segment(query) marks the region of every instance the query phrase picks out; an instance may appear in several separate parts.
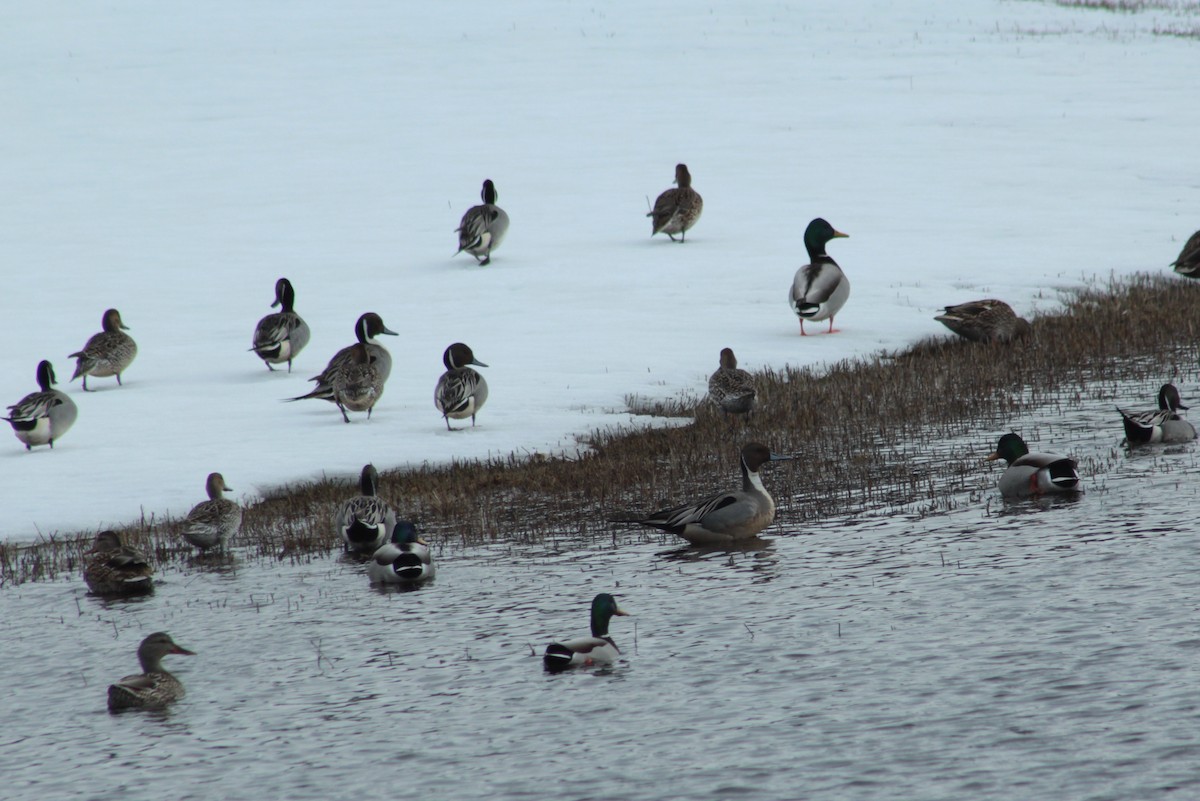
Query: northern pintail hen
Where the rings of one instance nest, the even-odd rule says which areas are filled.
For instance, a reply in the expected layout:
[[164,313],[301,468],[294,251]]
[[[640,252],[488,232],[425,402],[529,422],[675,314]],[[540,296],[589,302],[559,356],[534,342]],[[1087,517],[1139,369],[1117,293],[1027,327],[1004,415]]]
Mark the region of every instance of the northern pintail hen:
[[258,323],[254,333],[252,350],[263,360],[270,371],[275,369],[270,365],[286,363],[290,374],[293,360],[310,340],[310,329],[306,322],[294,311],[295,293],[291,282],[286,278],[279,278],[275,286],[275,299],[270,308],[280,306],[282,311],[264,316]]
[[337,405],[346,423],[350,422],[347,411],[367,411],[369,420],[373,407],[381,396],[392,365],[390,353],[374,339],[380,335],[398,335],[395,331],[388,329],[379,315],[372,312],[361,315],[355,326],[357,343],[339,350],[331,359],[322,373],[310,379],[318,384],[310,393],[286,400],[293,401],[315,398],[329,401]]
[[982,299],[961,304],[944,307],[944,312],[934,318],[955,333],[969,340],[977,342],[1009,342],[1028,333],[1032,329],[1028,321],[1016,315],[1012,308],[1006,302],[996,299]]
[[685,241],[686,231],[693,227],[700,217],[703,209],[703,199],[692,187],[692,178],[686,164],[676,164],[674,181],[676,187],[663,191],[657,198],[652,210],[645,216],[652,217],[652,236],[659,233],[666,233],[673,242],[675,233],[680,235],[680,242]]
[[111,530],[98,533],[91,548],[84,557],[83,578],[92,594],[113,597],[145,594],[153,591],[153,569],[145,555],[137,549],[122,542],[119,534]]
[[789,294],[789,304],[800,320],[801,334],[805,336],[804,321],[830,320],[828,333],[834,333],[834,316],[844,305],[850,293],[849,281],[839,266],[826,252],[826,244],[834,238],[847,238],[847,234],[837,231],[824,218],[816,218],[809,223],[804,234],[804,241],[809,257],[809,263],[796,271]]
[[372,582],[386,584],[413,584],[435,577],[436,573],[428,543],[419,536],[414,524],[407,520],[397,521],[389,541],[375,551],[367,569],[368,576]]
[[161,666],[162,658],[169,654],[195,655],[192,651],[179,646],[166,632],[156,632],[146,637],[139,646],[137,654],[143,672],[123,678],[108,688],[108,709],[114,712],[132,708],[159,709],[185,696],[185,690],[181,682]]
[[731,348],[723,348],[719,356],[719,367],[710,377],[708,383],[708,394],[710,401],[727,414],[748,414],[753,410],[756,399],[756,389],[754,380],[750,373],[737,367],[737,358]]
[[209,474],[206,480],[206,490],[209,500],[199,503],[190,510],[184,522],[182,532],[187,541],[202,550],[218,547],[223,548],[227,541],[239,532],[243,514],[242,508],[235,502],[223,497],[223,492],[233,490],[227,486],[221,473],[214,472]]
[[1183,405],[1179,391],[1173,384],[1169,383],[1161,387],[1158,394],[1158,410],[1133,413],[1121,410],[1118,406],[1117,410],[1121,415],[1128,445],[1137,445],[1163,442],[1168,443],[1188,442],[1197,438],[1197,431],[1189,421],[1177,413],[1190,407]]
[[748,443],[741,450],[740,462],[743,480],[742,489],[717,493],[694,503],[663,509],[643,518],[616,519],[611,522],[635,523],[668,531],[681,537],[694,545],[725,545],[754,538],[774,521],[775,503],[763,484],[758,470],[768,462],[788,460],[794,457],[773,454],[765,444]]
[[459,248],[455,255],[465,250],[476,258],[481,267],[490,264],[490,253],[500,246],[509,226],[509,218],[506,212],[495,204],[498,196],[494,183],[489,179],[484,181],[481,192],[482,204],[471,207],[463,216],[457,231],[459,238]]
[[118,309],[107,309],[102,318],[102,331],[92,336],[81,351],[70,354],[70,358],[77,358],[77,365],[71,381],[83,376],[82,386],[85,391],[89,391],[87,385],[87,376],[106,377],[115,376],[119,385],[121,384],[121,375],[137,355],[137,346],[134,340],[123,331],[129,330],[123,322]]
[[571,667],[612,664],[622,652],[608,633],[610,621],[614,615],[623,616],[630,614],[620,609],[612,594],[600,593],[593,599],[590,618],[591,636],[549,643],[542,661],[547,671],[557,672]]
[[469,417],[474,428],[476,414],[488,398],[488,385],[483,376],[469,366],[489,366],[477,360],[469,346],[461,342],[452,344],[444,351],[443,360],[446,370],[436,383],[434,399],[436,407],[443,415],[448,430],[452,430],[448,419],[464,419]]
[[1180,253],[1179,257],[1171,265],[1177,273],[1186,277],[1200,279],[1200,231],[1196,231],[1187,241]]
[[335,512],[335,525],[344,542],[345,550],[367,554],[372,553],[387,541],[396,524],[396,515],[391,506],[377,496],[378,486],[378,474],[373,465],[367,464],[362,469],[360,477],[360,494],[343,502]]
[[1075,461],[1065,456],[1043,453],[1030,453],[1024,440],[1016,433],[1007,433],[1000,437],[996,451],[987,457],[987,461],[1004,460],[1008,465],[999,480],[999,489],[1004,497],[1020,497],[1053,494],[1072,493],[1080,491],[1080,479]]
[[50,361],[44,360],[38,364],[35,377],[41,390],[27,395],[17,403],[8,407],[9,413],[4,419],[10,423],[17,438],[30,450],[35,446],[48,445],[53,448],[55,441],[69,430],[77,418],[78,410],[76,405],[68,395],[52,387],[57,380]]

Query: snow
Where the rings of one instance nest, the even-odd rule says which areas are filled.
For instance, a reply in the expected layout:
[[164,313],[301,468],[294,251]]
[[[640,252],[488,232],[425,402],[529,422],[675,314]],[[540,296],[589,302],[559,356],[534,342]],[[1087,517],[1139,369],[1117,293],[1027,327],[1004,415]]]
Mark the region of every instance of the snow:
[[[1196,41],[1150,35],[1152,27],[1197,21],[1189,9],[1118,15],[1023,2],[890,3],[558,3],[224,2],[184,5],[121,0],[105,4],[34,3],[10,8],[0,32],[0,82],[6,102],[0,231],[5,267],[0,399],[6,406],[34,390],[37,361],[48,357],[80,409],[79,421],[51,452],[0,438],[0,536],[15,541],[185,511],[202,498],[206,473],[220,470],[243,501],[272,486],[326,474],[353,477],[368,460],[381,469],[535,451],[573,453],[587,431],[630,422],[625,396],[701,395],[722,347],[733,347],[744,368],[826,362],[947,333],[932,317],[945,304],[998,295],[1025,315],[1054,309],[1061,288],[1140,270],[1163,271],[1200,220],[1195,211]],[[382,338],[396,364],[373,418],[346,425],[331,403],[279,401],[304,392],[365,311],[377,311],[400,336]],[[786,299],[794,271],[805,262],[802,229],[816,215],[851,235],[829,247],[853,283],[835,335],[801,336]],[[431,400],[445,346],[460,339],[473,347],[492,391],[475,430],[447,431]],[[281,275],[291,279],[314,337],[291,373],[271,373],[247,348]],[[111,378],[67,385],[73,360],[109,306],[119,308],[140,350],[119,389]],[[669,186],[676,162],[688,163],[706,210],[684,245],[650,235],[645,202]],[[455,251],[455,228],[490,177],[513,224],[488,268]]]

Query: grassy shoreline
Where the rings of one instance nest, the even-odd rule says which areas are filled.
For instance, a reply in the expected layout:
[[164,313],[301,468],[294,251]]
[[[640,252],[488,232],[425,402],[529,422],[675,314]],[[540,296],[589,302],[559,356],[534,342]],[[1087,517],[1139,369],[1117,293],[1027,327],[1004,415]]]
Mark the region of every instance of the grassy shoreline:
[[[1023,410],[1046,403],[1065,390],[1082,392],[1096,376],[1146,379],[1148,383],[1195,378],[1200,357],[1200,282],[1144,273],[1072,293],[1061,312],[1034,319],[1032,336],[1011,345],[983,345],[942,337],[927,339],[897,353],[883,352],[826,365],[758,372],[760,408],[748,422],[726,420],[702,403],[693,410],[686,401],[662,405],[695,416],[689,424],[661,428],[594,431],[572,459],[510,457],[383,472],[379,493],[435,541],[466,546],[494,542],[548,542],[559,538],[612,540],[615,529],[605,520],[631,512],[644,512],[736,483],[736,454],[745,441],[762,441],[777,452],[798,454],[801,458],[772,467],[767,482],[780,505],[779,517],[793,523],[917,502],[934,511],[978,478],[978,461],[941,453],[937,459],[912,457],[939,440],[1004,427]],[[284,486],[248,506],[236,552],[259,558],[302,558],[341,549],[332,524],[333,508],[357,491],[350,482],[329,479]],[[75,532],[25,544],[0,543],[0,587],[76,572],[95,532]],[[193,559],[193,550],[179,536],[180,519],[144,517],[121,528],[124,537],[162,564]]]

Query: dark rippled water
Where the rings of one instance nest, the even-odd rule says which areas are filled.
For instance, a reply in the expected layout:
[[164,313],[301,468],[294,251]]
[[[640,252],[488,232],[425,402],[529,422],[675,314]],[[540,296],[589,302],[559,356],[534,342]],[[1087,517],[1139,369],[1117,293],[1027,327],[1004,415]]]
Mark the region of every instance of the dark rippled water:
[[[1127,453],[1108,397],[1040,422],[1041,446],[1081,456],[1088,492],[1073,502],[1004,504],[994,489],[998,469],[981,465],[979,480],[956,496],[952,511],[930,514],[914,507],[792,530],[785,520],[768,547],[757,551],[700,553],[630,532],[608,547],[588,543],[441,551],[439,578],[418,592],[383,593],[370,589],[360,566],[334,557],[297,564],[242,561],[228,572],[168,568],[155,597],[111,604],[88,596],[79,579],[0,590],[4,674],[9,685],[0,740],[4,798],[175,799],[209,798],[800,799],[1140,799],[1200,797],[1200,547],[1195,514],[1200,475],[1195,445]],[[136,668],[134,651],[142,635],[161,628],[198,655],[168,658],[190,694],[166,714],[107,714],[105,685]],[[550,638],[586,632],[588,600],[598,591],[614,591],[635,617],[614,619],[613,632],[628,658],[612,669],[547,676],[537,655]],[[936,447],[985,452],[995,438],[982,434]]]

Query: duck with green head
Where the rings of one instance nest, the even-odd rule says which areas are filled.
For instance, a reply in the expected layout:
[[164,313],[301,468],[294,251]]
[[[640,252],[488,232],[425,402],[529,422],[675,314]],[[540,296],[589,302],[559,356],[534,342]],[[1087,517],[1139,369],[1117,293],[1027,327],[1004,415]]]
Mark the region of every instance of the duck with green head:
[[800,320],[801,334],[805,335],[804,320],[817,321],[830,319],[829,333],[834,333],[834,316],[844,305],[851,289],[848,280],[837,263],[826,252],[826,244],[834,238],[847,238],[847,234],[838,231],[823,218],[816,218],[807,226],[804,236],[804,241],[809,257],[809,263],[796,271],[789,295],[790,306]]
[[987,461],[1004,460],[1008,465],[999,480],[999,489],[1004,497],[1022,497],[1079,492],[1080,479],[1075,461],[1065,456],[1043,453],[1031,453],[1023,439],[1015,433],[1007,433],[1000,438],[996,451],[987,457]]
[[547,648],[543,660],[545,669],[554,673],[572,667],[612,664],[620,656],[621,651],[608,633],[610,620],[614,615],[623,616],[629,614],[620,608],[612,595],[600,592],[593,600],[591,607],[591,636],[551,643]]

